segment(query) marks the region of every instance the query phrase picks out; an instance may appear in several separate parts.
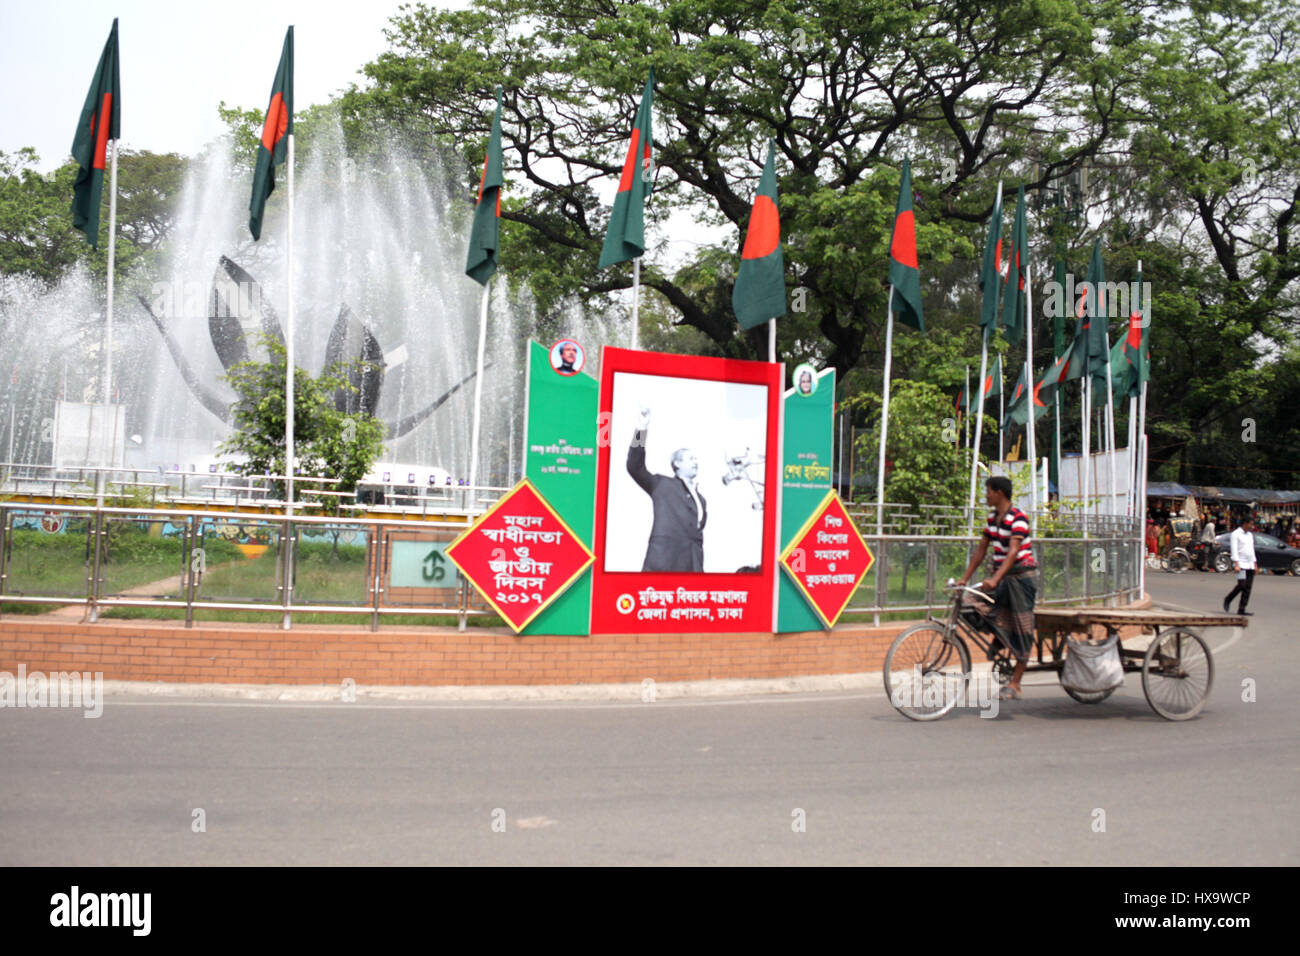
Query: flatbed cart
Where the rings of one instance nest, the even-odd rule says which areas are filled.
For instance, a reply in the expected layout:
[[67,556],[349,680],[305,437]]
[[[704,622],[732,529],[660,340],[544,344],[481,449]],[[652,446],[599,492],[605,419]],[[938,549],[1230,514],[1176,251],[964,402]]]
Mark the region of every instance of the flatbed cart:
[[[1094,607],[1068,607],[1035,609],[1035,637],[1026,673],[1063,671],[1069,639],[1090,637],[1096,627],[1119,638],[1121,628],[1141,627],[1140,635],[1118,639],[1119,659],[1124,673],[1140,673],[1144,694],[1155,713],[1169,720],[1187,720],[1200,713],[1213,685],[1214,665],[1211,650],[1196,627],[1247,627],[1246,616],[1210,613]],[[887,652],[883,674],[885,689],[895,708],[913,720],[937,720],[966,698],[973,677],[970,646],[974,645],[991,663],[992,674],[1000,685],[1008,682],[1016,663],[1003,629],[962,607],[963,592],[991,603],[993,597],[981,589],[948,583],[954,598],[946,619],[931,618],[900,633]],[[1108,698],[1115,688],[1088,693],[1062,686],[1078,702],[1092,705]]]

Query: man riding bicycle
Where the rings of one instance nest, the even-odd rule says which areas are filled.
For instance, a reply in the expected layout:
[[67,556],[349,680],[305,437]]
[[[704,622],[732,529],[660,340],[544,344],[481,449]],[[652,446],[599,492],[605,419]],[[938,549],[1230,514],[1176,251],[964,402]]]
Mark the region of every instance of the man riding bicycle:
[[1007,477],[995,476],[986,480],[986,502],[993,510],[987,521],[985,531],[968,566],[959,583],[964,586],[986,558],[989,542],[993,542],[994,574],[981,582],[981,587],[995,596],[992,605],[976,600],[968,606],[1000,629],[1016,659],[1015,668],[1008,684],[999,695],[1000,699],[1019,699],[1021,695],[1021,680],[1026,668],[1034,637],[1034,613],[1037,567],[1032,548],[1030,521],[1027,515],[1011,503],[1012,483]]

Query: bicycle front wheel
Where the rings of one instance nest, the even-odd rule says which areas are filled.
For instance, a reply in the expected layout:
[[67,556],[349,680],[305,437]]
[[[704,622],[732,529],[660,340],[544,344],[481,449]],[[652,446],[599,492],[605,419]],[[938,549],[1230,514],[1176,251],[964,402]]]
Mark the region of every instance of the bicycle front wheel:
[[947,713],[963,699],[971,671],[970,655],[964,641],[938,624],[926,622],[907,629],[896,638],[886,656],[883,673],[885,689],[894,707],[907,718],[920,721],[937,719]]

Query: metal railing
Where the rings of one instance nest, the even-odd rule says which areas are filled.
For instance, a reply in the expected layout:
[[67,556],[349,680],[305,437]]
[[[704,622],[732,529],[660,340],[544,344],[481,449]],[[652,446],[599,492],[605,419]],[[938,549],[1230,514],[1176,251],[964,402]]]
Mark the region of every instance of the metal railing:
[[[378,630],[381,615],[449,615],[464,629],[469,618],[493,614],[490,608],[440,553],[465,528],[466,520],[404,520],[400,518],[293,516],[234,512],[35,504],[0,500],[0,604],[84,606],[89,621],[111,608],[170,608],[191,627],[197,611],[252,611],[278,614],[287,629],[294,614],[338,614],[369,618],[371,630]],[[962,573],[978,537],[965,534],[875,534],[875,508],[851,512],[876,560],[846,611],[847,619],[929,611],[946,605],[945,581]],[[1140,595],[1144,547],[1132,524],[1116,521],[1109,533],[1034,538],[1041,605],[1130,600]],[[408,582],[413,559],[419,566],[415,585],[397,580],[399,563]]]
[[[863,534],[876,560],[844,614],[850,617],[870,615],[878,625],[883,614],[922,613],[948,606],[952,597],[944,590],[948,579],[961,577],[979,538],[966,536],[915,536]],[[1111,538],[1033,538],[1033,548],[1039,568],[1037,576],[1037,605],[1128,602],[1140,596],[1142,547],[1135,539]],[[979,576],[992,574],[990,558]]]
[[[284,476],[223,471],[195,471],[120,467],[38,465],[0,462],[0,494],[34,503],[39,498],[97,501],[101,494],[106,498],[133,498],[149,507],[183,508],[196,506],[257,507],[271,510],[284,508],[285,502],[275,491]],[[511,489],[505,486],[452,484],[412,485],[397,480],[363,485],[357,495],[335,493],[328,487],[339,483],[340,479],[295,475],[295,509],[321,508],[324,498],[338,498],[341,511],[402,515],[438,513],[476,514]]]
[[88,619],[95,621],[103,610],[122,606],[182,609],[187,628],[193,625],[195,611],[254,611],[281,614],[287,629],[294,613],[366,615],[377,630],[380,615],[454,615],[463,630],[468,618],[492,613],[443,557],[430,580],[447,585],[399,589],[389,588],[394,540],[410,541],[436,551],[464,531],[465,521],[400,520],[261,515],[231,512],[0,503],[0,604],[86,606]]

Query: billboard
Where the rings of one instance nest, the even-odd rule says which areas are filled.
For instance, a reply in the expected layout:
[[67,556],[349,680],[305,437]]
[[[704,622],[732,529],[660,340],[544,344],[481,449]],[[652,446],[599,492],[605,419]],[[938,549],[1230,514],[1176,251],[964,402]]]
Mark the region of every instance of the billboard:
[[776,533],[780,494],[782,366],[777,364],[662,354],[605,347],[601,358],[595,542],[597,557],[592,573],[592,632],[633,633],[648,630],[733,632],[772,631],[776,573]]

